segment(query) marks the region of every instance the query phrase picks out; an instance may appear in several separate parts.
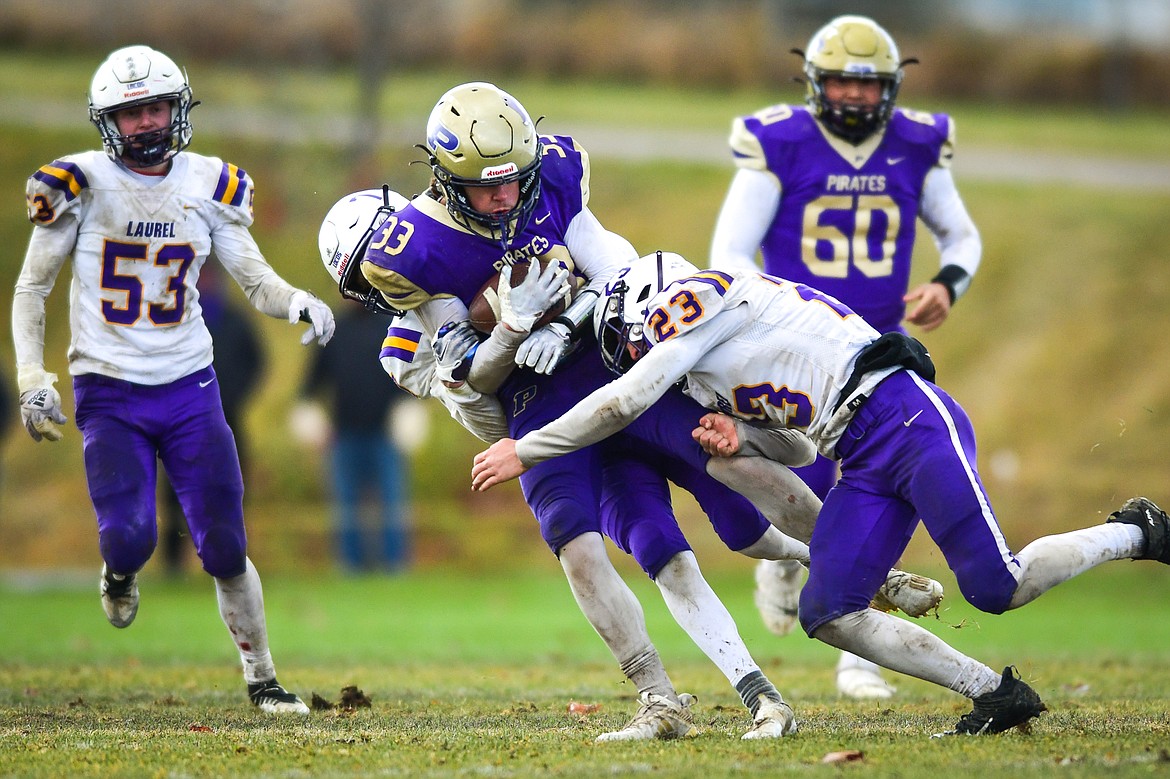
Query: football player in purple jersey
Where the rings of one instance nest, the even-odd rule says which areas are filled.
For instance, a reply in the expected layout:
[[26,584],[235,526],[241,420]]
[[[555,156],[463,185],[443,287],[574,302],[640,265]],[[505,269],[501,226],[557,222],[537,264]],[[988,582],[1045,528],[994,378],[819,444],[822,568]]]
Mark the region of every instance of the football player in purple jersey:
[[244,171],[221,160],[185,151],[193,136],[189,113],[194,104],[185,72],[164,54],[143,45],[116,49],[96,70],[89,93],[90,120],[99,129],[104,150],[68,155],[41,167],[27,181],[28,216],[34,227],[13,297],[12,318],[21,412],[26,429],[34,440],[60,441],[65,418],[54,374],[44,370],[45,303],[63,266],[72,265],[69,361],[89,492],[96,515],[102,566],[100,598],[109,623],[123,629],[134,621],[140,601],[137,574],[157,548],[156,463],[161,461],[180,503],[204,570],[214,578],[220,614],[239,653],[250,700],[266,713],[309,714],[306,704],[278,683],[268,642],[261,581],[246,551],[242,479],[235,440],[225,419],[212,358],[212,340],[202,315],[197,281],[212,250],[258,310],[270,316],[309,323],[301,343],[326,342],[334,331],[333,315],[324,302],[284,281],[266,261],[251,235],[253,184]]
[[[807,106],[775,105],[733,120],[730,144],[737,169],[715,226],[710,257],[711,268],[729,271],[755,269],[758,250],[767,274],[810,285],[844,302],[880,332],[903,332],[904,321],[931,331],[946,319],[954,302],[965,292],[980,262],[980,237],[958,194],[950,168],[955,136],[954,123],[949,115],[918,112],[895,105],[905,65],[890,34],[868,17],[837,16],[812,36],[804,53]],[[782,636],[793,628],[802,569],[786,561],[762,561],[757,568],[757,602],[767,627]],[[850,697],[888,697],[895,691],[869,662],[844,654],[838,665],[837,688]],[[929,228],[941,255],[941,268],[932,280],[908,290],[918,218]],[[822,500],[838,477],[836,463],[819,456],[814,464],[795,470]]]
[[[476,346],[468,371],[439,366],[451,385],[462,383],[499,399],[512,436],[545,423],[609,377],[594,347],[574,349],[574,334],[591,341],[591,310],[604,280],[637,255],[627,240],[606,230],[588,208],[590,160],[572,136],[538,134],[529,115],[515,98],[491,84],[476,82],[455,87],[442,96],[429,117],[425,149],[434,175],[430,189],[378,222],[359,261],[352,252],[325,252],[330,273],[357,267],[366,289],[354,292],[372,306],[406,310],[423,330],[411,343],[460,332],[472,300],[498,271],[505,291],[513,262],[541,261],[544,270],[530,272],[520,286],[556,292],[571,270],[583,289],[555,322],[533,330],[549,302],[534,306],[531,294],[517,295],[504,306],[491,337]],[[675,738],[690,729],[688,707],[673,687],[646,632],[639,604],[607,559],[602,533],[630,553],[659,585],[675,617],[726,675],[753,716],[746,738],[779,737],[796,729],[792,711],[748,654],[728,613],[705,583],[670,510],[665,476],[693,492],[727,546],[753,557],[790,558],[802,544],[784,536],[747,501],[707,474],[711,459],[690,439],[690,428],[703,411],[676,392],[624,438],[542,466],[520,481],[545,541],[561,563],[580,607],[639,691],[641,707],[629,725],[598,740]],[[787,474],[804,499],[815,499],[799,481]],[[448,351],[440,338],[433,352]],[[774,504],[794,511],[782,498]],[[816,512],[800,514],[807,522]]]

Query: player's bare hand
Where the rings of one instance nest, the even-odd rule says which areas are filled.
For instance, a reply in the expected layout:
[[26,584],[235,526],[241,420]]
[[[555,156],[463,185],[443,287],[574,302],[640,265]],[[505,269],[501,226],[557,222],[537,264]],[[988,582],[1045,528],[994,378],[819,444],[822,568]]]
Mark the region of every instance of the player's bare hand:
[[699,420],[699,426],[692,431],[692,437],[706,452],[713,456],[724,457],[731,457],[740,450],[740,442],[735,420],[731,417],[721,413],[712,412],[705,415]]
[[516,455],[516,440],[508,438],[499,440],[486,450],[475,455],[472,471],[472,488],[476,491],[485,491],[496,485],[515,478],[527,470]]
[[928,332],[935,329],[943,323],[949,314],[951,303],[949,291],[945,285],[935,282],[931,282],[917,286],[908,292],[903,298],[906,304],[916,303],[905,318],[907,322],[921,327]]

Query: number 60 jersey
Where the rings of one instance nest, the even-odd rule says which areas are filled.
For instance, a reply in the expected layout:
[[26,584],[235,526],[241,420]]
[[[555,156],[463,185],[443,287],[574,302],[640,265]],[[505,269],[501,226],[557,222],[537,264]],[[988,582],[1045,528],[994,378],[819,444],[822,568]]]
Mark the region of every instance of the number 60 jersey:
[[62,266],[72,256],[70,374],[96,373],[150,386],[169,383],[211,364],[213,343],[201,316],[196,281],[214,241],[217,257],[248,292],[275,280],[287,288],[264,259],[247,229],[252,222],[253,183],[244,171],[221,160],[187,152],[176,156],[167,175],[155,177],[130,172],[97,151],[69,155],[40,168],[28,180],[26,190],[30,220],[35,226],[17,290],[47,297]]
[[827,133],[805,108],[779,104],[734,121],[730,142],[737,167],[770,172],[780,182],[781,200],[761,246],[765,272],[814,287],[847,303],[882,333],[898,329],[906,310],[902,298],[908,286],[912,255],[925,178],[933,167],[949,167],[953,151],[953,123],[947,115],[896,109],[884,129],[860,146],[853,146]]

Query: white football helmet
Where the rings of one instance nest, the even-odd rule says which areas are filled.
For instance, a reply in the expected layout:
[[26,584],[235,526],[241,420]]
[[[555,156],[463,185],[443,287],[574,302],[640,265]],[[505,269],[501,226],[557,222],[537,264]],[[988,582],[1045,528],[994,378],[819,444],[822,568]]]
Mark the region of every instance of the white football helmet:
[[[150,167],[166,161],[188,146],[192,137],[192,128],[189,117],[190,111],[198,103],[193,101],[185,71],[166,55],[147,46],[135,45],[116,50],[99,66],[93,78],[89,92],[89,120],[99,129],[106,153],[116,161],[120,159],[135,167]],[[162,100],[170,100],[172,122],[161,130],[122,136],[112,115],[117,111]]]
[[[890,117],[903,76],[903,62],[893,39],[882,27],[868,17],[853,15],[835,17],[811,37],[804,55],[804,70],[807,86],[806,100],[813,113],[829,131],[856,146],[877,131]],[[827,76],[878,80],[881,85],[881,100],[875,109],[834,103],[826,99],[823,88],[823,79]]]
[[650,349],[651,344],[645,337],[644,328],[648,301],[672,283],[699,273],[699,269],[679,254],[659,251],[639,258],[630,266],[622,270],[606,286],[604,299],[599,300],[594,310],[594,327],[604,362],[614,373],[623,374]]
[[410,201],[385,186],[381,189],[362,190],[343,197],[333,205],[323,220],[318,237],[319,251],[326,270],[337,284],[340,294],[345,298],[362,303],[366,308],[377,313],[394,315],[400,313],[388,304],[380,293],[372,287],[359,270],[360,265],[373,235],[392,213],[405,207]]
[[[445,198],[448,211],[457,222],[470,229],[473,224],[483,227],[507,249],[512,238],[524,229],[539,200],[542,146],[537,134],[535,124],[519,101],[495,85],[484,82],[471,82],[453,88],[444,94],[432,110],[428,120],[426,148],[434,177]],[[468,186],[490,186],[519,181],[520,195],[517,205],[505,214],[484,214],[472,208],[464,188]]]

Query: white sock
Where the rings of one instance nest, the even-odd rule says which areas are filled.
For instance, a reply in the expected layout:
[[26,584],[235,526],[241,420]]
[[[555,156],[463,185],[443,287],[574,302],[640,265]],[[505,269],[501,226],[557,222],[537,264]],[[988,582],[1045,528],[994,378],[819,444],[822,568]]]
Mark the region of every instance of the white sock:
[[687,550],[676,555],[659,571],[656,582],[673,617],[695,643],[734,685],[748,674],[759,669],[741,638],[733,618],[701,574],[693,553]]
[[261,581],[252,562],[248,558],[245,573],[235,577],[224,579],[214,578],[221,618],[232,636],[241,657],[245,681],[249,684],[274,679],[276,674],[268,645]]
[[815,638],[843,650],[859,655],[888,669],[940,685],[971,698],[997,689],[1002,676],[986,665],[959,652],[936,636],[916,624],[873,609],[865,609],[838,618],[816,629]]
[[640,693],[649,692],[666,696],[677,703],[677,695],[662,663],[649,638],[642,609],[633,593],[617,573],[609,560],[601,534],[590,532],[577,537],[560,549],[559,558],[572,592],[582,612],[614,656],[622,670],[638,688]]
[[810,558],[807,544],[784,534],[774,526],[768,527],[758,541],[747,547],[735,551],[753,559],[780,561],[791,561],[807,566]]
[[1079,530],[1040,538],[1027,545],[1016,556],[1022,566],[1018,585],[1008,608],[1013,609],[1026,604],[1053,587],[1104,562],[1135,557],[1143,553],[1144,539],[1140,528],[1126,523],[1106,523]]
[[822,503],[811,490],[787,467],[762,457],[750,456],[738,456],[729,458],[711,457],[706,468],[709,475],[749,499],[770,522],[786,535],[803,542],[809,541]]
[[846,670],[862,670],[871,672],[880,675],[880,666],[859,656],[843,650],[836,666],[836,671],[839,673]]

